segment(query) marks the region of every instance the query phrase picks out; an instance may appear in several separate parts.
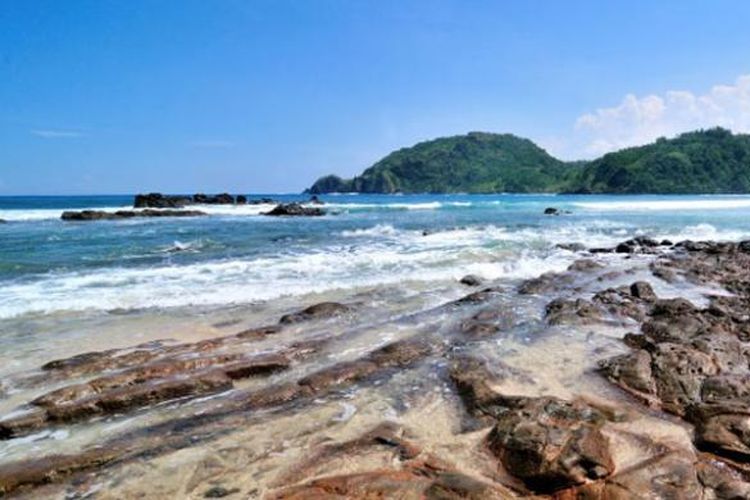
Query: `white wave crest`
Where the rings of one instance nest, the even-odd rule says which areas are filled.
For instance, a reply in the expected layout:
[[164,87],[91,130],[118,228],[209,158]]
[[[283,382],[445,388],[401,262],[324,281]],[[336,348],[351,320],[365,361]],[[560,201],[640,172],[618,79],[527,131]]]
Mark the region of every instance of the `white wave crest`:
[[32,312],[128,309],[198,305],[210,306],[268,300],[283,296],[380,285],[402,285],[408,282],[426,282],[455,279],[471,272],[479,272],[487,278],[519,278],[564,268],[574,256],[562,252],[551,254],[516,246],[511,248],[476,244],[481,241],[488,242],[487,235],[477,232],[471,237],[465,232],[463,238],[449,234],[409,238],[396,245],[371,242],[361,245],[336,245],[306,253],[285,253],[261,258],[218,261],[186,265],[166,265],[148,268],[112,268],[86,272],[54,273],[32,280],[6,283],[0,292],[0,317],[10,317]]
[[731,210],[745,208],[750,208],[750,197],[723,198],[723,197],[710,199],[706,198],[700,199],[665,200],[629,200],[607,201],[583,202],[574,202],[571,204],[582,209],[601,211],[670,211],[693,210]]

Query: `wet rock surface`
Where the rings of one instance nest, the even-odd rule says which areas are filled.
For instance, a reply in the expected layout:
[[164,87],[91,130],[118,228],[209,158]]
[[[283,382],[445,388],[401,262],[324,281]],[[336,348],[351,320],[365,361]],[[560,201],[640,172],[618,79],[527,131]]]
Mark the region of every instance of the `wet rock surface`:
[[698,448],[733,461],[750,462],[750,381],[748,331],[750,326],[747,306],[750,257],[744,243],[680,242],[676,246],[679,250],[670,257],[672,268],[702,284],[721,284],[736,295],[711,297],[707,307],[699,307],[684,298],[655,299],[652,289],[634,285],[630,292],[652,302],[652,306],[641,326],[641,334],[627,336],[626,341],[635,351],[601,362],[601,370],[611,380],[647,404],[678,416],[694,426],[694,441]]
[[[217,476],[196,474],[189,497],[344,498],[747,498],[750,493],[750,286],[750,243],[681,242],[673,247],[644,237],[623,242],[631,251],[577,260],[564,272],[550,273],[522,283],[517,290],[490,286],[399,321],[381,317],[369,342],[353,343],[341,357],[341,336],[360,336],[355,318],[367,311],[356,298],[347,303],[322,302],[282,316],[277,324],[243,329],[232,334],[183,343],[153,342],[122,348],[87,352],[46,362],[37,371],[4,381],[5,390],[30,389],[33,395],[0,421],[0,438],[9,442],[33,433],[75,432],[102,419],[128,419],[168,404],[187,411],[99,441],[69,454],[48,454],[0,464],[0,493],[38,492],[49,483],[81,485],[114,471],[143,473],[154,460],[175,455],[179,464],[197,447],[226,439]],[[597,384],[615,383],[609,395],[559,391],[536,370],[563,357],[576,364],[574,340],[608,334],[612,342],[582,355],[599,357]],[[277,429],[275,421],[286,418],[284,432],[310,425],[294,448],[288,448],[285,439],[270,435],[266,452],[248,444],[248,461],[231,463],[243,441]],[[359,419],[358,395],[366,392],[383,420],[383,393],[402,417],[372,427]],[[669,270],[676,284],[695,284],[717,292],[702,302],[679,298],[653,270]],[[514,359],[515,349],[507,350],[508,363],[489,354],[489,346],[507,343],[534,349],[542,358],[531,365]],[[627,269],[611,267],[606,258],[630,264],[633,253],[642,256],[641,273],[632,278]],[[305,425],[305,417],[338,403],[345,411]],[[432,315],[441,318],[403,337],[398,330],[421,323]],[[516,333],[520,322],[533,326],[521,340]],[[452,428],[451,435],[434,433],[439,424]],[[438,415],[451,406],[449,426]],[[333,432],[341,425],[350,431],[344,439]],[[409,408],[428,412],[414,421]],[[256,429],[256,435],[235,435],[248,428]],[[329,333],[334,325],[345,328],[336,335]],[[376,392],[392,385],[394,393]],[[146,462],[146,469],[128,468]],[[264,474],[276,469],[272,481]],[[565,334],[563,343],[551,342]]]
[[517,397],[505,397],[496,402],[503,407],[497,410],[496,423],[487,439],[490,450],[499,458],[507,470],[524,481],[533,490],[542,493],[549,492],[565,487],[603,478],[611,474],[614,469],[607,438],[600,431],[605,420],[604,416],[596,410],[582,403],[565,401],[550,397],[533,398]]
[[204,212],[193,210],[161,210],[145,209],[135,211],[125,210],[121,210],[114,212],[98,211],[94,210],[72,211],[66,211],[61,215],[61,219],[67,221],[86,221],[109,220],[119,220],[135,218],[162,217],[194,217],[208,215]]
[[279,321],[280,324],[290,324],[313,320],[326,319],[341,315],[351,311],[351,307],[343,304],[331,302],[325,302],[310,306],[300,311],[282,316]]

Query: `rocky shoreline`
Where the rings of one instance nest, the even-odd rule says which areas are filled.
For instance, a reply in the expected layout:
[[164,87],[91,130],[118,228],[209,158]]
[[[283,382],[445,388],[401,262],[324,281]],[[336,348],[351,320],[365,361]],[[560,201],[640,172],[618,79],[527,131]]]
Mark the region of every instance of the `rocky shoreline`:
[[[405,398],[404,417],[387,419],[336,437],[309,441],[309,450],[295,447],[292,462],[274,467],[274,455],[253,456],[246,467],[273,470],[272,479],[256,480],[225,465],[221,485],[197,479],[189,495],[282,498],[604,498],[750,498],[750,242],[668,242],[636,237],[612,248],[586,250],[573,243],[566,248],[580,257],[565,272],[544,274],[508,290],[471,275],[455,286],[475,286],[478,291],[405,319],[408,324],[427,325],[417,334],[372,346],[350,359],[325,362],[342,340],[326,333],[332,324],[344,324],[344,335],[357,338],[356,320],[367,311],[363,303],[320,303],[287,313],[275,323],[191,343],[138,345],[128,348],[90,352],[46,363],[34,372],[18,374],[7,383],[34,395],[0,421],[0,439],[12,442],[40,432],[53,432],[98,419],[131,416],[169,402],[203,404],[192,414],[175,416],[67,453],[0,463],[0,494],[68,494],[87,491],[100,475],[126,471],[140,461],[155,460],[216,442],[247,427],[249,439],[258,439],[254,426],[270,429],[284,417],[303,428],[302,417],[316,414],[321,401],[345,402],[366,392],[391,387],[397,399]],[[506,296],[541,302],[539,342],[565,334],[589,337],[605,327],[616,333],[619,352],[597,351],[589,376],[600,390],[560,393],[545,389],[533,367],[511,365],[484,355],[488,344],[499,342],[528,317],[503,304]],[[434,380],[441,391],[433,406],[449,413],[456,429],[440,439],[452,440],[450,446],[427,438],[429,432],[410,421],[408,409],[421,401],[405,394],[418,380]],[[451,319],[432,326],[426,319],[440,315]],[[392,330],[387,319],[373,329]]]

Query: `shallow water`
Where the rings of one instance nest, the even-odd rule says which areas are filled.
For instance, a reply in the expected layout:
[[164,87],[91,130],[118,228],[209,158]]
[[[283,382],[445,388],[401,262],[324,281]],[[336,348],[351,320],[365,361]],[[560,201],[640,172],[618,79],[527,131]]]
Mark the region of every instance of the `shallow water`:
[[[502,336],[465,344],[460,348],[516,370],[522,375],[507,382],[503,392],[536,395],[618,397],[613,389],[589,373],[597,361],[623,351],[619,339],[629,327],[551,328],[543,322],[543,310],[550,297],[519,296],[514,289],[520,280],[563,269],[581,255],[555,247],[557,243],[579,242],[589,247],[611,245],[638,234],[671,239],[741,239],[750,237],[750,196],[641,196],[637,197],[517,195],[385,196],[342,195],[323,197],[329,214],[319,218],[275,218],[259,215],[267,206],[199,206],[212,215],[204,218],[67,223],[58,219],[63,209],[115,209],[127,206],[131,197],[0,198],[0,250],[0,415],[9,415],[24,402],[62,384],[52,381],[31,387],[23,386],[24,377],[34,375],[42,363],[87,351],[130,347],[152,341],[173,343],[198,341],[276,322],[281,315],[320,301],[338,301],[356,306],[356,314],[329,321],[293,327],[251,346],[251,352],[265,352],[301,339],[334,338],[324,354],[264,381],[247,380],[237,390],[298,378],[336,362],[355,359],[383,344],[410,336],[431,334],[448,339],[477,308],[447,309],[443,305],[469,292],[456,279],[473,272],[503,290],[487,307],[508,312],[508,324]],[[437,357],[420,369],[399,374],[382,383],[326,397],[296,416],[253,422],[254,416],[235,417],[246,445],[239,445],[258,485],[268,487],[293,465],[310,439],[301,429],[322,427],[338,439],[386,419],[395,419],[421,429],[427,442],[449,448],[457,433],[454,398],[442,375],[445,362]],[[203,398],[163,403],[154,408],[58,428],[0,443],[0,464],[50,453],[72,453],[122,432],[129,432],[171,419],[200,414],[232,397],[231,392]],[[169,465],[180,454],[164,459],[166,470],[178,470],[174,482],[165,482],[165,495],[186,494],[181,485],[194,473],[195,461]],[[654,283],[660,297],[685,296],[700,303],[702,290]],[[626,263],[618,255],[598,255],[613,268],[638,266],[637,258]],[[238,436],[196,447],[205,454],[238,441]],[[603,287],[603,283],[577,283],[582,295]],[[270,454],[258,461],[253,445],[261,440]],[[561,216],[542,215],[548,205],[572,212]],[[606,285],[628,284],[639,277],[631,273]],[[158,460],[153,464],[139,474],[162,474]],[[295,429],[286,428],[282,418],[294,418]],[[473,459],[453,450],[470,467]],[[288,201],[305,198],[290,195],[276,198]]]
[[[207,218],[112,221],[73,223],[58,220],[62,210],[92,208],[112,210],[129,206],[132,197],[0,197],[0,218],[10,222],[0,226],[0,319],[72,311],[103,311],[190,306],[218,306],[269,300],[284,296],[397,283],[407,280],[427,282],[454,279],[470,272],[494,279],[529,277],[547,270],[559,269],[567,259],[564,252],[555,250],[554,243],[578,241],[590,246],[607,245],[636,234],[679,239],[739,239],[750,234],[750,196],[660,196],[424,195],[406,196],[344,195],[324,197],[329,215],[321,218],[280,219],[259,215],[270,206],[198,206],[212,215]],[[548,205],[573,212],[558,218],[541,214]],[[289,195],[275,198],[287,201],[305,198]]]

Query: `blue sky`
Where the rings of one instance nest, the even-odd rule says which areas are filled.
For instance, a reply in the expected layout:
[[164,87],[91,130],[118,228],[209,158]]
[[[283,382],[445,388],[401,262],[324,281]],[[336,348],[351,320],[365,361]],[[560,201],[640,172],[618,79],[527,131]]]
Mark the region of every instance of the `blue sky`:
[[245,192],[297,192],[325,173],[355,174],[395,148],[435,137],[477,130],[513,133],[531,138],[562,158],[581,158],[694,128],[719,124],[740,131],[750,131],[750,17],[750,2],[742,1],[429,1],[284,0],[66,1],[4,0],[0,6],[0,194],[45,194],[224,191]]

